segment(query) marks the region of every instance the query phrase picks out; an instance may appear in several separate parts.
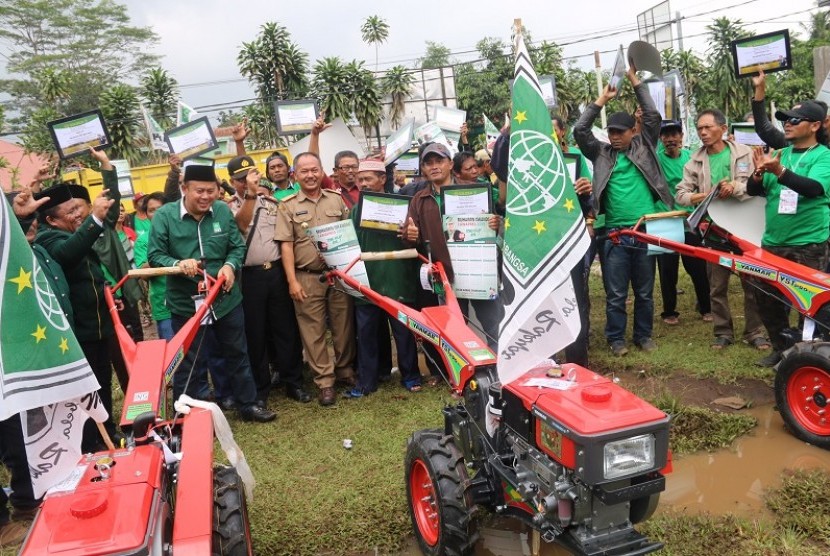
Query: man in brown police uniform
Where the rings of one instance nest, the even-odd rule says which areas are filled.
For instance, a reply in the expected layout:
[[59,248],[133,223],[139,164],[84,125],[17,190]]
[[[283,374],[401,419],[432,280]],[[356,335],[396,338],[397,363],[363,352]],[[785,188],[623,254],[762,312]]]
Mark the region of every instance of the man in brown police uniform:
[[[354,386],[355,333],[352,300],[349,295],[320,281],[320,277],[326,266],[307,232],[310,228],[347,219],[349,213],[339,193],[320,188],[324,173],[319,157],[312,153],[302,153],[294,159],[295,175],[300,185],[300,192],[285,199],[279,206],[275,238],[281,242],[281,254],[290,296],[293,300],[303,345],[309,365],[314,373],[314,380],[320,390],[319,401],[321,405],[332,405],[335,401],[334,381],[339,381],[349,387]],[[325,334],[327,315],[330,326],[335,357],[333,361],[327,351]]]
[[239,156],[229,161],[227,168],[236,193],[229,204],[241,233],[246,241],[247,250],[240,283],[242,292],[248,350],[257,390],[257,402],[265,405],[272,385],[268,352],[269,344],[273,349],[277,371],[289,397],[303,403],[311,401],[311,396],[304,390],[302,380],[302,349],[292,301],[288,293],[288,286],[281,261],[280,244],[275,238],[275,229],[277,222],[277,202],[267,189],[259,187],[261,175],[251,157]]

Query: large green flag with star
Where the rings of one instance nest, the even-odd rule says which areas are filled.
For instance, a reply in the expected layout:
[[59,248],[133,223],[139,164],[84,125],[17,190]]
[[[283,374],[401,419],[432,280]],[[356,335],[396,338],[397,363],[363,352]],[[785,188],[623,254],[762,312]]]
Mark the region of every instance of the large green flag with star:
[[48,282],[43,268],[39,266],[19,224],[4,197],[0,204],[0,327],[0,421],[22,411],[81,397],[98,390],[99,385]]
[[499,343],[498,374],[503,384],[508,383],[573,341],[580,329],[579,313],[570,276],[571,270],[581,262],[589,246],[589,239],[573,184],[552,127],[551,118],[521,34],[517,32],[516,59],[512,99],[512,111],[503,256],[503,291],[501,296],[505,305],[505,315],[501,324]]

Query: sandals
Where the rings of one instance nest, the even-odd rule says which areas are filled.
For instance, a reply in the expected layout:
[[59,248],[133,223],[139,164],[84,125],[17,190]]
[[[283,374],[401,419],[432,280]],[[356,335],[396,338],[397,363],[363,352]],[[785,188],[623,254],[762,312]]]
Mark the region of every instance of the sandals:
[[663,318],[663,322],[668,325],[673,326],[678,325],[679,323],[679,318],[676,316],[669,316]]
[[717,336],[712,342],[710,346],[713,350],[720,350],[733,344],[733,339],[723,336]]
[[413,384],[405,386],[407,390],[411,393],[415,393],[423,391],[422,390],[422,386],[419,384]]
[[435,376],[430,376],[426,381],[426,385],[432,387],[436,387],[440,385],[440,381],[439,377]]
[[768,350],[772,347],[770,342],[766,338],[762,337],[756,337],[749,341],[749,345],[760,351],[764,351]]

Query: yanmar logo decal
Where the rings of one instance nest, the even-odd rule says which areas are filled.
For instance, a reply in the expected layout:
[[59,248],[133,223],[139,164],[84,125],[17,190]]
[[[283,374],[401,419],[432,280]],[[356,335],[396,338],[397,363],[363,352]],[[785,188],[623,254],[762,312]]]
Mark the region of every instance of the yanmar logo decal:
[[777,271],[773,269],[739,261],[735,261],[734,267],[736,271],[747,274],[770,280],[775,280],[777,275]]

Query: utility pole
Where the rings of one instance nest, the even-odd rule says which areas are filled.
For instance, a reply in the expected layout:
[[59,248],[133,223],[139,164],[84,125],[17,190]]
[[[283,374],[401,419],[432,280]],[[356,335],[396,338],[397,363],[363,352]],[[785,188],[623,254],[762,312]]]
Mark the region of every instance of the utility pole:
[[[595,64],[595,73],[598,95],[602,95],[603,89],[601,67],[599,51],[595,50],[594,54]],[[602,128],[605,129],[607,125],[606,114],[606,110],[604,105],[601,110],[601,118]]]
[[679,51],[683,51],[684,47],[683,46],[683,38],[682,27],[681,20],[682,22],[682,17],[679,11],[677,11],[675,17],[676,22],[677,30],[678,43]]

